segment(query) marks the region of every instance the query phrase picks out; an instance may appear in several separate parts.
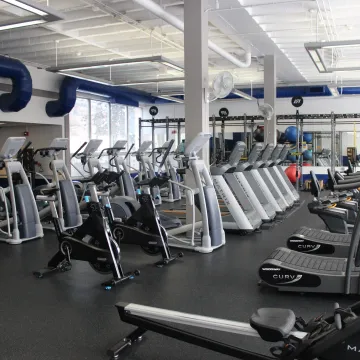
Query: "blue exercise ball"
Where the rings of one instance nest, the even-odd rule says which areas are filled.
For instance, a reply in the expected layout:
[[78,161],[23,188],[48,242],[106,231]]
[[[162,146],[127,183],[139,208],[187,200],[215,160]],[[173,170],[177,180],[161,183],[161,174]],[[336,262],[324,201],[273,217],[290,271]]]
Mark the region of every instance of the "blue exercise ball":
[[293,162],[291,163],[295,163],[296,161],[296,155],[293,155],[293,153],[296,153],[296,149],[291,149],[289,152],[288,156],[287,157],[288,161]]
[[307,143],[312,143],[312,133],[304,132],[303,136],[303,140]]
[[297,136],[298,132],[296,127],[294,126],[289,126],[285,131],[285,136],[287,140],[288,141],[292,143],[296,143],[297,139]]
[[303,153],[303,160],[307,161],[311,161],[312,159],[312,150],[305,150]]

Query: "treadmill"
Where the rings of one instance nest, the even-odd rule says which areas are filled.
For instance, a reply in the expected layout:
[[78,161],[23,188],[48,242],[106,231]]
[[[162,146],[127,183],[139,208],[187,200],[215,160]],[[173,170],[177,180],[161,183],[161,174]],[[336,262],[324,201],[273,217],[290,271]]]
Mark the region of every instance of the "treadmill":
[[290,206],[286,201],[284,197],[277,186],[274,180],[271,176],[266,166],[269,159],[274,149],[274,144],[267,144],[264,149],[261,156],[261,160],[256,162],[253,167],[252,172],[256,178],[259,183],[262,178],[262,183],[264,187],[268,189],[277,203],[281,213],[284,213]]
[[[359,245],[360,237],[360,213],[359,213],[355,224],[346,258],[336,257],[328,257],[302,253],[289,249],[281,247],[276,249],[262,264],[259,269],[260,283],[274,287],[281,291],[306,292],[331,293],[360,294],[360,249]],[[347,185],[348,190],[355,185],[359,186],[360,182],[356,184]],[[342,185],[342,189],[345,189],[345,185]]]
[[[248,156],[247,161],[238,164],[233,175],[237,181],[245,190],[249,195],[250,198],[261,217],[264,222],[268,222],[272,220],[276,217],[276,211],[275,207],[273,203],[277,204],[275,200],[268,189],[266,188],[265,184],[260,184],[254,177],[250,170],[252,169],[256,161],[261,153],[263,145],[260,143],[254,145],[251,151]],[[246,146],[245,143],[242,143],[245,151]]]
[[[338,257],[346,257],[348,252],[351,241],[351,234],[347,233],[334,233],[324,230],[315,229],[306,227],[301,227],[294,232],[289,238],[287,242],[288,248],[299,252]],[[325,207],[322,211],[326,214],[328,223],[335,227],[342,224],[347,227],[346,222],[348,215],[348,210],[338,207]],[[320,187],[317,182],[313,184],[314,180],[317,180],[314,174],[311,171],[312,181],[312,190],[314,186],[316,188],[311,192],[316,195],[315,190],[319,195],[320,191]],[[358,179],[358,183],[346,184],[346,187],[351,186],[358,186],[360,182]],[[356,202],[349,202],[351,203],[356,205]],[[337,200],[342,201],[341,197]]]
[[264,171],[267,176],[272,180],[274,185],[277,189],[281,196],[285,201],[288,206],[289,207],[293,206],[295,202],[295,198],[293,197],[292,193],[286,184],[279,178],[278,174],[274,168],[275,162],[278,158],[280,154],[282,149],[280,146],[276,146],[273,150],[269,159],[265,162]]
[[222,216],[223,228],[229,230],[240,230],[253,231],[257,229],[262,225],[262,221],[261,217],[253,205],[250,199],[250,195],[246,191],[236,179],[233,174],[240,159],[245,149],[245,144],[242,142],[237,142],[229,158],[229,162],[225,164],[221,163],[210,167],[210,172],[212,176],[214,186],[218,194],[224,202],[230,214]]
[[280,189],[283,193],[285,198],[288,202],[292,201],[298,203],[300,200],[300,196],[284,171],[281,165],[285,160],[287,156],[289,149],[289,145],[278,144],[277,145],[271,157],[271,161],[268,168],[270,173],[276,181]]

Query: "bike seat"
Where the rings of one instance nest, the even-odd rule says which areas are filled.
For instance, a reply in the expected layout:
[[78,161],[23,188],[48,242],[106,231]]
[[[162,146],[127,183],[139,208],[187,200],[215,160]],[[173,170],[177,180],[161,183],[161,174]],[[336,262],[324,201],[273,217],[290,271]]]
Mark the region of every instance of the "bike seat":
[[270,308],[261,308],[256,311],[250,318],[250,323],[251,327],[255,329],[259,334],[262,339],[269,342],[277,342],[282,340],[289,335],[294,327],[296,321],[296,317],[293,311],[288,309]]

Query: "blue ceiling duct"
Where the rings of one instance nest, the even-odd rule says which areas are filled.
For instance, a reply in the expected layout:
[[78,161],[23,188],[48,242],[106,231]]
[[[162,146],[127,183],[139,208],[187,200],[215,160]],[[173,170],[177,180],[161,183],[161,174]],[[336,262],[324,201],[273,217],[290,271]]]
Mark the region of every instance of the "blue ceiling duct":
[[[327,96],[331,96],[331,92],[329,90],[327,86],[291,86],[289,87],[277,87],[277,98],[292,98],[293,96],[312,97]],[[252,93],[253,98],[262,99],[264,98],[264,88],[253,88]],[[232,93],[226,98],[231,99],[240,99],[242,98]],[[251,89],[247,88],[243,89],[239,89],[249,95],[251,94]]]
[[65,77],[60,87],[58,100],[50,101],[46,104],[46,112],[49,117],[62,117],[68,114],[72,110],[75,105],[77,94],[77,90],[84,90],[84,91],[96,94],[109,96],[109,101],[113,103],[117,103],[130,106],[139,107],[139,102],[150,103],[155,103],[156,98],[144,92],[138,90],[125,87],[119,87],[101,84],[89,81],[69,77]]
[[0,94],[0,110],[4,112],[17,112],[21,110],[26,107],[30,100],[32,95],[32,80],[31,75],[26,66],[18,60],[9,58],[4,56],[0,56],[0,77],[6,78],[10,78],[12,82],[12,90],[10,93]]

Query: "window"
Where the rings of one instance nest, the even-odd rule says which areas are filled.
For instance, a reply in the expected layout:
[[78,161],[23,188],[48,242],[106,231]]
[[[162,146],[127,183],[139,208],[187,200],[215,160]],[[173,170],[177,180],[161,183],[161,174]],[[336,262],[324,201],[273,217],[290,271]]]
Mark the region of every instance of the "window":
[[[111,104],[105,101],[101,101],[78,98],[74,107],[69,116],[69,129],[70,151],[71,155],[86,141],[90,139],[99,139],[103,140],[99,150],[113,146],[119,140],[127,140],[127,144],[128,150],[132,144],[134,144],[133,151],[137,149],[139,144],[139,119],[142,113],[140,108],[130,107],[118,104]],[[133,168],[138,169],[138,163],[134,157],[129,157],[129,163]],[[71,162],[83,172],[82,166],[79,160],[74,160]],[[104,167],[108,168],[108,157],[104,156],[101,162]],[[78,172],[72,167],[71,171],[73,176],[81,176],[82,174]]]
[[102,141],[101,148],[110,148],[110,132],[109,109],[109,103],[101,101],[91,101],[91,139],[101,139]]
[[71,136],[70,141],[70,153],[73,154],[85,141],[89,141],[89,102],[88,100],[80,98],[76,100],[76,103],[70,115],[70,132]]
[[116,104],[111,104],[111,146],[112,146],[119,140],[128,140],[128,136],[127,111],[127,107],[122,105]]

